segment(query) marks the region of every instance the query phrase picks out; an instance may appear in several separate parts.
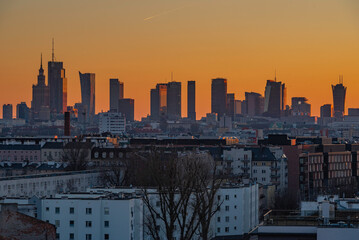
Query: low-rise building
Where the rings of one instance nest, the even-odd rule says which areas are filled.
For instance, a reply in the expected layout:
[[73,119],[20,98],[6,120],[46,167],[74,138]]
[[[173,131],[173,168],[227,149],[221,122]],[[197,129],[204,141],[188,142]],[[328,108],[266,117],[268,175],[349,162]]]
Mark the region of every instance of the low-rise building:
[[87,189],[85,188],[96,186],[98,185],[99,177],[100,173],[96,171],[79,171],[75,172],[64,172],[30,175],[10,177],[0,178],[0,197],[31,197],[35,195],[39,197],[51,196],[61,192],[78,191],[83,191]]

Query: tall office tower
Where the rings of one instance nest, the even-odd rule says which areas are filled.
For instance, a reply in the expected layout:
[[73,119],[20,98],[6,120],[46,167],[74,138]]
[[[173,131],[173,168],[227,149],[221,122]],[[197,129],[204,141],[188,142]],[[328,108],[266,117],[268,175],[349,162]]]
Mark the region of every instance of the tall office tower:
[[71,135],[70,130],[71,127],[70,122],[70,112],[66,111],[65,113],[64,111],[64,136],[69,136]]
[[169,119],[176,120],[180,118],[181,118],[181,82],[176,82],[172,81],[174,82],[169,82],[167,85],[167,115]]
[[343,79],[341,75],[339,78],[339,84],[335,85],[332,85],[333,99],[334,113],[334,117],[338,118],[342,118],[344,116],[345,108],[345,102],[346,92],[347,88],[343,85]]
[[53,113],[61,114],[65,112],[67,108],[67,79],[65,74],[65,70],[63,67],[63,62],[61,62],[55,61],[54,52],[54,43],[53,41],[52,54],[52,60],[48,62],[48,83],[50,91],[50,111]]
[[19,119],[25,119],[27,121],[29,120],[29,116],[30,110],[25,102],[21,102],[20,104],[17,104],[16,109],[16,118]]
[[43,110],[45,109],[49,110],[49,93],[50,95],[49,87],[46,85],[45,80],[44,70],[42,66],[42,56],[41,54],[41,59],[39,72],[37,84],[32,86],[32,99],[31,106],[32,114],[32,118],[38,119],[41,111],[45,111]]
[[286,91],[285,84],[280,82],[278,82],[271,80],[267,80],[267,82],[265,90],[264,111],[264,115],[270,117],[276,118],[280,118],[282,111],[285,110],[286,104]]
[[245,92],[245,102],[246,114],[250,116],[260,116],[263,114],[264,108],[264,99],[262,95],[258,93],[252,92]]
[[239,100],[235,100],[235,108],[234,106],[235,110],[235,115],[240,114],[242,114],[242,111],[243,101]]
[[13,118],[13,108],[12,104],[4,104],[3,107],[3,119],[10,120]]
[[194,81],[188,81],[187,84],[187,117],[190,119],[195,121],[196,119],[196,111],[195,107],[196,97],[196,82]]
[[227,116],[230,116],[232,119],[233,120],[235,113],[235,94],[233,93],[228,93],[227,96]]
[[115,111],[115,113],[118,109],[118,102],[119,100],[124,98],[124,83],[119,81],[118,79],[110,79],[109,84],[110,82],[110,111]]
[[122,98],[124,99],[120,99],[118,105],[119,107],[118,112],[125,116],[126,120],[129,121],[133,122],[134,120],[134,99],[126,98]]
[[95,74],[93,73],[87,73],[81,74],[83,73],[79,72],[81,89],[81,96],[82,102],[81,100],[82,106],[86,108],[86,121],[88,122],[92,122],[95,115]]
[[219,78],[215,78],[217,79],[212,79],[211,90],[211,113],[217,113],[219,117],[223,116],[227,111],[226,107],[227,105],[227,79]]
[[311,116],[311,104],[307,103],[308,99],[304,97],[293,97],[292,100],[292,107],[291,105],[292,111],[292,116]]
[[166,84],[160,83],[162,84],[157,84],[155,89],[151,89],[151,118],[154,120],[158,120],[162,117],[165,117],[167,114],[167,84]]
[[320,107],[320,116],[321,118],[325,117],[329,117],[328,118],[333,116],[333,112],[332,105],[330,104],[326,104]]

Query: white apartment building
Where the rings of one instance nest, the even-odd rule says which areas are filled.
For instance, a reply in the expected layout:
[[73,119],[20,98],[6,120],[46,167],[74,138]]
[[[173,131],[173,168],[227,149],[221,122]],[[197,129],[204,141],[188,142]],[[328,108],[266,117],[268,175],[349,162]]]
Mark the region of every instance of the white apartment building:
[[72,194],[62,194],[57,195],[53,198],[49,198],[41,200],[41,219],[55,225],[57,234],[57,239],[62,240],[107,240],[118,239],[139,240],[143,239],[143,204],[141,198],[111,194],[89,193],[74,193]]
[[223,168],[226,172],[229,172],[234,175],[248,176],[248,178],[251,174],[251,173],[252,151],[248,149],[244,148],[231,148],[231,149],[223,151],[223,157],[224,161]]
[[259,205],[259,195],[258,184],[242,187],[238,186],[238,187],[233,186],[223,187],[219,189],[217,194],[217,198],[221,203],[220,209],[215,215],[212,220],[213,222],[213,227],[214,237],[233,237],[237,236],[239,237],[249,232],[256,227],[259,223],[259,217],[258,213]]
[[93,187],[98,185],[99,177],[100,173],[96,171],[80,171],[76,172],[61,172],[31,175],[8,177],[0,178],[0,197],[31,197],[35,195],[39,197],[44,197],[54,195],[58,193],[70,191],[85,191],[89,187]]
[[[216,212],[212,219],[210,232],[211,238],[218,237],[229,237],[233,238],[238,237],[249,232],[258,225],[259,217],[259,195],[258,184],[253,184],[255,185],[243,186],[238,185],[221,187],[217,192],[216,201],[220,206],[219,211]],[[137,195],[139,196],[142,190],[137,188],[116,188],[112,189],[100,188],[91,188],[86,191],[90,192],[102,194],[105,192],[111,192],[117,194],[123,193]],[[150,189],[151,194],[150,197],[153,204],[154,208],[159,208],[156,203],[158,200],[158,196],[155,189]],[[164,226],[159,219],[158,222],[158,229],[162,235],[161,239],[166,239],[165,236]],[[143,218],[145,218],[149,212],[145,204],[143,204]],[[143,238],[148,240],[152,237],[146,234],[146,227],[143,227]],[[179,226],[175,227],[177,235],[175,239],[179,239]]]
[[223,151],[223,161],[222,168],[225,173],[249,178],[258,183],[265,185],[276,185],[277,190],[286,189],[288,185],[288,178],[287,159],[282,148],[278,147],[266,148],[268,147],[258,147],[256,148],[231,148]]
[[99,116],[99,132],[101,133],[110,132],[111,134],[118,135],[123,134],[126,130],[126,118],[119,113],[113,112],[107,112],[105,113],[100,113]]

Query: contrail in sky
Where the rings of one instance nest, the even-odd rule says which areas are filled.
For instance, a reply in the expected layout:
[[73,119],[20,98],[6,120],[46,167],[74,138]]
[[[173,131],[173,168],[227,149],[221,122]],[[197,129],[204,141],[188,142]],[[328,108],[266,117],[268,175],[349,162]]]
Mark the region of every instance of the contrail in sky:
[[152,16],[145,18],[144,21],[148,21],[158,17],[161,16],[166,15],[173,12],[178,11],[185,8],[189,7],[193,5],[195,5],[195,3],[190,4],[186,5],[185,5],[177,8],[168,10]]

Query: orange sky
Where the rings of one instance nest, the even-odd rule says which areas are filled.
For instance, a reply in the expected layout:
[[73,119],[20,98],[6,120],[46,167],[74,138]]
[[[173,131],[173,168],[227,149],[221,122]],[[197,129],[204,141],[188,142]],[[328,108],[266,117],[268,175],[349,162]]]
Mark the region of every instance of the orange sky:
[[[355,0],[110,0],[106,1],[88,0],[65,0],[59,1],[37,0],[2,0],[0,4],[0,104],[12,103],[14,107],[18,102],[25,101],[31,106],[32,84],[36,83],[41,51],[46,62],[51,58],[51,38],[55,37],[55,56],[58,61],[63,61],[68,80],[68,106],[80,101],[80,85],[78,71],[96,73],[96,111],[107,110],[109,103],[109,78],[118,78],[125,83],[125,97],[135,98],[135,115],[138,120],[149,113],[150,105],[150,89],[158,82],[169,81],[173,70],[174,80],[182,82],[182,115],[186,117],[186,80],[197,80],[197,114],[198,118],[210,111],[210,88],[211,78],[224,77],[228,79],[228,91],[236,93],[236,99],[244,99],[244,91],[255,91],[263,94],[266,80],[273,78],[277,68],[277,79],[286,83],[288,94],[287,103],[293,96],[306,96],[312,105],[312,113],[318,116],[320,105],[332,102],[330,83],[336,83],[339,74],[344,74],[344,85],[348,86],[346,107],[359,107],[356,99],[359,86],[359,2]],[[46,80],[47,82],[47,63],[45,63]]]

